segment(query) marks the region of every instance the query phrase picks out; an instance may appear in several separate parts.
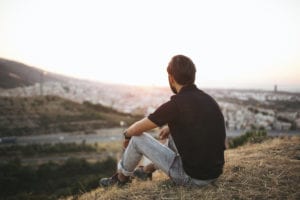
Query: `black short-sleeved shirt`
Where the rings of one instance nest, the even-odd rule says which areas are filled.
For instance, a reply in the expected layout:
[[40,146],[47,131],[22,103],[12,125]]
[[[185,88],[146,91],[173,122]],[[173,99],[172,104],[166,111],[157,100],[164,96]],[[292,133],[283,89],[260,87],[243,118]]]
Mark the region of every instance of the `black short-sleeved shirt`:
[[167,125],[169,126],[171,134],[182,160],[185,172],[193,178],[204,180],[216,178],[222,173],[224,162],[225,139],[226,135],[224,120],[222,113],[217,103],[211,96],[200,90],[194,85],[190,85],[182,88],[179,93],[171,97],[170,101],[167,102],[162,105],[153,113],[148,116],[147,118],[159,126]]

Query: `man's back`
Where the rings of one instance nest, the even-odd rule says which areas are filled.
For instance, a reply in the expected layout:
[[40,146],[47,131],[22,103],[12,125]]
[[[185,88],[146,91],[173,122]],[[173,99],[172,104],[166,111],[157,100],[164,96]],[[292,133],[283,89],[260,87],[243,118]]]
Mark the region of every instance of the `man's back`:
[[226,137],[224,119],[219,107],[212,97],[200,90],[194,85],[190,85],[182,88],[180,92],[172,97],[171,101],[175,102],[178,112],[177,116],[172,121],[168,123],[173,138],[183,162],[183,166],[187,174],[191,176],[202,180],[215,178],[219,176],[222,172],[224,161],[225,137]]

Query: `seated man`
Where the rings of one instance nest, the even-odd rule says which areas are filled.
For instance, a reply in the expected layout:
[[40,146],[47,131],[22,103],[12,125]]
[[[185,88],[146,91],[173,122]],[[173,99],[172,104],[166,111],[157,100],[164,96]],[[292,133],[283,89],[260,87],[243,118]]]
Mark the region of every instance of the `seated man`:
[[[124,133],[125,138],[124,143],[125,151],[118,165],[118,172],[113,176],[109,178],[104,178],[99,181],[101,186],[121,185],[125,184],[134,173],[139,176],[145,175],[149,176],[154,169],[153,165],[146,166],[142,169],[136,167],[143,156],[147,157],[154,165],[168,175],[176,184],[188,186],[194,185],[199,186],[205,185],[215,180],[222,174],[224,162],[225,139],[226,135],[223,116],[218,105],[213,98],[204,92],[198,89],[194,83],[196,70],[195,66],[191,59],[182,55],[177,55],[172,58],[167,68],[169,82],[171,90],[175,93],[170,100],[163,104],[155,111],[147,117],[131,125]],[[160,136],[161,139],[169,138],[168,145],[164,145],[145,132],[154,128],[163,126],[168,125],[161,129]]]

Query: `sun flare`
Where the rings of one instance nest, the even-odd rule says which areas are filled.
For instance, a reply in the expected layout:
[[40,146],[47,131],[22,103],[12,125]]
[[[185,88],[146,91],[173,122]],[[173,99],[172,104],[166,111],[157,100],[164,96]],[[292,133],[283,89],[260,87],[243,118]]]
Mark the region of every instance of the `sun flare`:
[[131,0],[125,2],[116,0],[107,2],[101,1],[47,1],[29,0],[25,2],[16,0],[3,0],[0,4],[0,56],[19,61],[54,72],[60,73],[77,77],[109,82],[140,85],[167,85],[166,66],[172,56],[176,54],[185,54],[193,59],[197,67],[197,82],[201,85],[207,87],[271,87],[275,84],[289,85],[300,89],[300,36],[300,3],[296,1],[234,1],[236,0],[211,2],[205,1],[156,1],[142,2]]

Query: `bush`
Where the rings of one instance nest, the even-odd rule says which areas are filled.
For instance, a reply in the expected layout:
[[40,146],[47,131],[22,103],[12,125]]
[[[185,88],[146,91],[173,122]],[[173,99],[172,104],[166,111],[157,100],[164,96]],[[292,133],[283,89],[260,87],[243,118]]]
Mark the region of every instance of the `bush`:
[[83,159],[71,158],[61,165],[51,162],[41,165],[37,167],[21,165],[20,160],[15,160],[5,164],[0,164],[0,198],[8,199],[35,199],[33,198],[39,199],[39,197],[44,196],[48,199],[56,199],[62,196],[79,194],[82,191],[88,191],[94,188],[98,187],[98,181],[101,176],[109,176],[114,173],[116,162],[112,157],[102,162],[90,163]]
[[267,137],[267,133],[265,129],[260,128],[259,130],[255,129],[248,131],[244,134],[240,136],[234,138],[230,141],[229,142],[229,148],[235,148],[239,146],[243,145],[250,142],[251,143],[259,143],[263,141]]
[[95,152],[97,151],[97,147],[92,146],[85,143],[78,144],[74,143],[58,143],[56,144],[32,144],[24,146],[20,145],[0,146],[0,155],[3,156],[11,156],[9,157],[18,156],[33,156],[38,154],[41,155],[46,155],[55,154],[63,152],[67,153],[84,152]]

